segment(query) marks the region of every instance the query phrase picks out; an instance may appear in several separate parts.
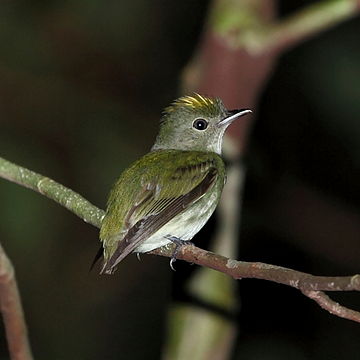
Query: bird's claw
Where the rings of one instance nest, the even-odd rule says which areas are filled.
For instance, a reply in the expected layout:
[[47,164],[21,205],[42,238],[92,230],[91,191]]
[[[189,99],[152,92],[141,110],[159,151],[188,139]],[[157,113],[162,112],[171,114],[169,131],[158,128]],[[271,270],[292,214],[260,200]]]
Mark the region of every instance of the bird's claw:
[[171,270],[176,271],[176,269],[175,269],[173,264],[175,263],[176,259],[177,258],[171,257],[169,265],[170,265]]
[[174,265],[177,256],[181,247],[185,245],[194,245],[188,240],[184,240],[179,238],[175,236],[170,235],[166,235],[165,238],[169,240],[175,244],[175,248],[173,253],[171,257],[170,264],[170,268],[174,271],[176,271],[174,267]]

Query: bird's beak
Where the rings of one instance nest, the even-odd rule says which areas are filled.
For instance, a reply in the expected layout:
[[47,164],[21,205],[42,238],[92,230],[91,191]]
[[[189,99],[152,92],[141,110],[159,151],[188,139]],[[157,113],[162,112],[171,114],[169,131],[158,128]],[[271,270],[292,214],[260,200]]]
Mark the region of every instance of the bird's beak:
[[242,109],[238,110],[233,110],[227,111],[227,116],[218,123],[218,126],[221,127],[226,126],[233,122],[233,121],[239,117],[240,117],[249,113],[252,113],[252,111],[248,109]]

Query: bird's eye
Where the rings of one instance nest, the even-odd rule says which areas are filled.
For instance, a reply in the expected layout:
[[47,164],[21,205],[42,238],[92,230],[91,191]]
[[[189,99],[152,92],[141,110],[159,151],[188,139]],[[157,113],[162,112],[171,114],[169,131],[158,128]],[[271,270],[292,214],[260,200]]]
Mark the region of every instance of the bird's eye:
[[208,122],[204,119],[196,119],[193,124],[193,127],[198,130],[205,130],[207,128],[208,124]]

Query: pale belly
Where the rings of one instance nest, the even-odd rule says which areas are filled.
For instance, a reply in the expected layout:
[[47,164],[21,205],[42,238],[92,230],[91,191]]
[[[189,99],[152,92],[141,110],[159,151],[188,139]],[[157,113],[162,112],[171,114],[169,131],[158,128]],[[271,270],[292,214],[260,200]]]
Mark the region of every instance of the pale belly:
[[157,248],[171,243],[172,242],[164,237],[168,235],[174,236],[183,240],[191,240],[200,230],[210,218],[216,207],[220,197],[214,192],[211,194],[207,194],[190,207],[175,217],[160,229],[145,241],[134,250],[136,252],[148,252]]

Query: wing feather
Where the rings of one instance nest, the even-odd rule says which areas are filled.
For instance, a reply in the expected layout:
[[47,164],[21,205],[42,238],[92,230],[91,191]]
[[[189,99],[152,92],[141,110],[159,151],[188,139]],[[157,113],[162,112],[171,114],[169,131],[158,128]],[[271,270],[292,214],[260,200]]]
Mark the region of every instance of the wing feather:
[[[218,176],[218,165],[223,166],[221,158],[215,154],[199,153],[197,157],[190,157],[186,152],[170,151],[159,151],[158,154],[151,153],[140,159],[145,165],[136,163],[122,174],[110,196],[106,215],[103,221],[100,236],[103,242],[105,262],[102,272],[112,272],[115,266],[138,246],[178,214],[203,196],[214,183]],[[167,168],[160,172],[154,164],[161,161],[161,157],[166,157]],[[124,199],[123,203],[118,201]]]
[[168,206],[158,213],[149,215],[137,222],[128,232],[124,238],[119,244],[116,250],[104,266],[101,272],[108,273],[112,273],[115,266],[136,248],[141,243],[167,223],[169,221],[184,210],[188,206],[203,196],[209,188],[213,185],[217,175],[216,171],[213,167],[207,174],[201,183],[198,185],[188,193],[173,199]]

